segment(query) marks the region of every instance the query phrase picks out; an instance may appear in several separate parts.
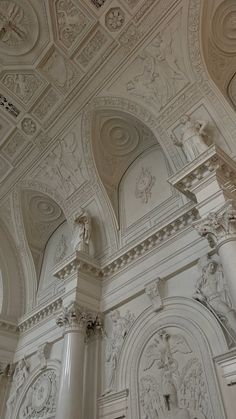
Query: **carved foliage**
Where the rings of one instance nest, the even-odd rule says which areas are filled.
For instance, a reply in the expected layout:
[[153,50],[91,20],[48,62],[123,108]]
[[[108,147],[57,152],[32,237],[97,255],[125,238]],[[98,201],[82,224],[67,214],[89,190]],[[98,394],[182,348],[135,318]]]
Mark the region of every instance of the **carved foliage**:
[[5,87],[24,103],[27,104],[32,98],[36,96],[39,90],[43,85],[43,81],[37,76],[31,72],[19,72],[17,73],[5,73],[1,81]]

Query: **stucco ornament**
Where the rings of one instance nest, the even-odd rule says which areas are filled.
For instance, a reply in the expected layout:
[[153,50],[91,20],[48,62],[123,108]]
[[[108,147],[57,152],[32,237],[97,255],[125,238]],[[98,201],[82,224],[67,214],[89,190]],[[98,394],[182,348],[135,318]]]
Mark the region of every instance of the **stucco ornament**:
[[153,176],[148,168],[142,168],[140,173],[136,181],[135,193],[135,197],[141,199],[142,203],[143,203],[147,204],[151,197],[152,193],[153,192],[151,192],[156,180],[155,176]]
[[40,419],[54,418],[56,409],[56,399],[58,384],[58,378],[54,370],[48,370],[43,372],[29,388],[26,394],[23,402],[20,408],[18,417],[21,419],[25,419],[42,418]]
[[162,300],[159,291],[159,286],[161,279],[162,278],[157,278],[157,279],[148,283],[145,288],[145,292],[151,301],[153,308],[154,311],[156,312],[160,310],[163,306]]
[[195,295],[194,293],[194,298],[202,303],[213,313],[220,323],[232,343],[236,344],[236,310],[232,306],[230,299],[228,290],[225,283],[224,276],[221,265],[215,260],[207,257],[204,257],[199,260],[199,268],[201,275],[197,281]]
[[74,250],[77,251],[81,251],[88,252],[89,248],[89,244],[91,236],[92,229],[91,228],[91,218],[86,210],[82,210],[81,214],[77,217],[75,218],[74,223],[74,227],[72,239],[72,245]]
[[208,122],[198,120],[194,121],[190,119],[189,115],[184,115],[180,120],[182,127],[181,139],[174,138],[173,140],[176,146],[178,146],[182,148],[188,162],[190,162],[195,159],[198,155],[202,153],[208,149],[208,145],[206,144],[205,139],[207,136],[206,129],[208,125]]
[[107,339],[106,350],[106,364],[108,376],[107,383],[107,387],[103,395],[105,395],[115,390],[115,383],[117,366],[122,346],[127,334],[135,319],[135,316],[128,311],[126,312],[125,316],[121,316],[119,310],[113,310],[110,315],[112,322],[112,331],[111,336]]
[[30,367],[28,363],[25,359],[21,359],[16,366],[13,376],[12,387],[10,393],[10,395],[7,401],[7,407],[8,417],[11,418],[12,411],[14,407],[16,401],[18,397],[25,382],[29,375],[29,369]]
[[54,257],[54,264],[56,264],[62,261],[66,254],[68,248],[66,238],[64,234],[62,234],[59,241],[56,246]]
[[[212,418],[207,407],[207,402],[206,387],[203,378],[203,373],[201,365],[199,361],[192,357],[192,351],[186,339],[181,334],[170,334],[165,330],[161,330],[154,335],[143,354],[144,359],[142,376],[140,379],[140,402],[143,413],[143,418],[148,419],[192,419],[196,418],[201,419],[207,419]],[[180,363],[186,359],[181,371]],[[148,374],[144,374],[148,371]]]

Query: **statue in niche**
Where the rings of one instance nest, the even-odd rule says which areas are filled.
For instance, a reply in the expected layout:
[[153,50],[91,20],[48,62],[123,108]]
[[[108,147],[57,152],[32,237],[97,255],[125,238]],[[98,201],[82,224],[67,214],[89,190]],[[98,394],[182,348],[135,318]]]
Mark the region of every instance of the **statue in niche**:
[[204,304],[217,318],[231,339],[236,345],[236,310],[232,307],[228,291],[224,282],[224,278],[221,265],[215,260],[208,257],[204,257],[199,260],[199,267],[201,271],[201,275],[196,284],[196,290],[194,296],[194,298]]
[[[7,408],[9,412],[12,412],[13,407],[14,407],[16,400],[20,393],[21,389],[29,375],[29,366],[28,362],[24,359],[21,359],[16,366],[13,376],[13,379],[11,392],[9,397],[7,401]],[[9,418],[11,417],[9,414]]]
[[[209,411],[209,405],[203,371],[201,365],[197,359],[192,357],[192,351],[183,335],[175,335],[167,333],[165,330],[161,330],[155,336],[152,342],[144,352],[144,371],[149,371],[149,375],[143,375],[140,380],[140,401],[144,415],[142,419],[208,419],[212,417]],[[176,354],[182,354],[180,359],[188,358],[181,371]]]
[[74,223],[74,228],[72,240],[72,245],[74,250],[77,251],[82,251],[88,253],[89,249],[89,245],[91,234],[91,218],[88,213],[84,210],[82,210],[82,212],[79,216],[75,218]]
[[132,315],[128,310],[124,317],[121,316],[119,310],[115,310],[111,312],[110,316],[113,324],[111,337],[108,339],[106,347],[106,361],[108,369],[108,377],[107,388],[103,395],[110,393],[114,388],[116,375],[116,371],[121,348],[128,331],[132,325],[135,319],[134,315]]
[[189,116],[185,114],[180,120],[182,127],[182,134],[180,140],[175,138],[173,140],[176,146],[178,146],[182,148],[188,162],[193,161],[198,155],[202,153],[208,149],[208,145],[206,144],[205,139],[207,136],[206,129],[209,123],[205,121],[196,120],[196,121],[191,120]]

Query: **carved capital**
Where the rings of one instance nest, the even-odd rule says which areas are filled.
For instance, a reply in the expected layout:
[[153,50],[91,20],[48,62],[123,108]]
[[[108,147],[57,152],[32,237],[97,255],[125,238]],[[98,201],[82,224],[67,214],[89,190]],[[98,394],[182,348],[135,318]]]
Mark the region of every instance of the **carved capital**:
[[146,294],[149,298],[150,299],[153,306],[153,309],[155,312],[160,310],[162,307],[163,306],[161,297],[159,293],[159,285],[161,280],[162,279],[158,277],[157,279],[147,284],[145,288],[145,292]]
[[60,315],[56,318],[56,323],[59,327],[63,327],[67,331],[77,330],[82,333],[88,338],[98,333],[102,333],[103,329],[102,326],[102,322],[100,314],[95,312],[89,311],[84,307],[80,306],[77,302],[73,301],[66,307],[64,307]]
[[213,248],[222,244],[225,240],[234,239],[236,240],[236,211],[233,205],[231,199],[224,204],[221,208],[214,212],[210,212],[206,217],[200,220],[193,223],[194,228],[197,230],[200,236],[207,238],[209,245]]

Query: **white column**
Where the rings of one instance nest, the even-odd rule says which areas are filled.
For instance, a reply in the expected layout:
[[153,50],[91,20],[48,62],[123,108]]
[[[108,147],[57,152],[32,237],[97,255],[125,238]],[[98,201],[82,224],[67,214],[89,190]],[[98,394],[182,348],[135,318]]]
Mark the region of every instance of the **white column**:
[[216,211],[215,212],[211,212],[204,218],[194,223],[195,227],[201,236],[206,237],[211,247],[216,249],[220,257],[224,273],[227,280],[234,308],[236,308],[236,211],[231,200],[229,200]]
[[57,319],[57,324],[65,329],[61,370],[60,387],[57,408],[56,419],[82,419],[83,399],[83,383],[84,363],[85,339],[88,316],[78,305],[75,301],[69,305]]

